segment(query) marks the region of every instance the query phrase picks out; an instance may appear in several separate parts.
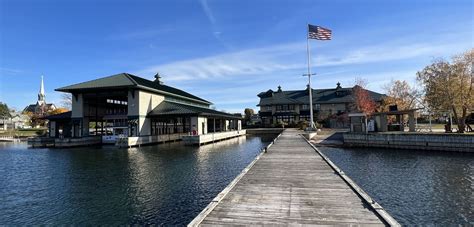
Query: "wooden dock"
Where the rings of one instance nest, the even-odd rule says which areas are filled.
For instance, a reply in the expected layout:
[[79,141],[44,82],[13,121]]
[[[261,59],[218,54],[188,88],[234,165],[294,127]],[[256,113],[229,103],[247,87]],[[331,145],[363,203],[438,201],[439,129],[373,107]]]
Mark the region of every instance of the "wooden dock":
[[286,129],[268,150],[261,154],[187,226],[226,225],[349,225],[399,225],[383,208],[374,201],[339,169],[300,135],[301,131]]
[[20,142],[20,139],[18,138],[16,138],[12,136],[0,136],[0,142]]

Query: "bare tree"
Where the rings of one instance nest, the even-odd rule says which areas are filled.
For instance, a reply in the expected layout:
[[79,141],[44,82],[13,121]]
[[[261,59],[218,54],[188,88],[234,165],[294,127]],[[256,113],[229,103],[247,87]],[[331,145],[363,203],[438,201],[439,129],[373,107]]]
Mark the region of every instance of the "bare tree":
[[404,80],[393,80],[389,83],[384,85],[383,88],[387,96],[383,101],[384,105],[383,110],[387,111],[389,105],[397,105],[398,108],[403,110],[416,108],[422,95],[422,92],[414,86],[410,86],[408,82]]
[[62,107],[67,109],[70,110],[72,106],[72,95],[68,93],[64,93],[62,94],[61,95],[61,105]]

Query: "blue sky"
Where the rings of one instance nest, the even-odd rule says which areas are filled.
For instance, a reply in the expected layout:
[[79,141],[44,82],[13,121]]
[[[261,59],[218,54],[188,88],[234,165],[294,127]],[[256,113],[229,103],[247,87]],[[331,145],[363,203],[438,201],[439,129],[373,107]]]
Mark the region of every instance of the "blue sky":
[[219,110],[242,112],[245,107],[256,108],[258,93],[281,85],[283,90],[305,89],[307,78],[301,76],[306,70],[306,23],[324,26],[333,30],[333,41],[310,41],[313,69],[318,75],[313,78],[313,88],[333,88],[339,81],[343,86],[352,86],[356,77],[368,79],[371,90],[383,91],[381,87],[392,79],[403,79],[415,83],[415,73],[436,58],[448,58],[473,47],[473,1],[411,1],[407,0],[389,1],[254,0],[216,0],[138,1],[86,0],[82,1],[64,0],[59,1],[41,0],[0,0],[0,101],[22,110],[28,103],[34,103],[39,89],[40,76],[45,75],[46,101],[60,103],[60,94],[53,89],[66,85],[124,72],[132,73],[151,80],[156,72],[162,74],[165,83],[192,93],[213,102]]

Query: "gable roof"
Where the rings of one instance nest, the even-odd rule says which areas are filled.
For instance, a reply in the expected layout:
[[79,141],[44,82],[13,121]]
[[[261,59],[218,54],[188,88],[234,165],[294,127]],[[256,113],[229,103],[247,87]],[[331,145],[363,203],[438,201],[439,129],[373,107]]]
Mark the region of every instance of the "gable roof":
[[[257,106],[269,105],[282,104],[307,104],[309,99],[309,93],[307,89],[303,90],[295,90],[275,92],[271,93],[270,91],[259,93],[260,101]],[[314,104],[349,103],[354,102],[353,92],[353,88],[335,88],[331,89],[312,89],[312,99]],[[386,95],[367,90],[372,98],[376,101],[381,101],[384,96]]]
[[213,104],[206,100],[193,95],[182,90],[165,85],[127,73],[118,74],[93,80],[67,86],[55,89],[57,91],[68,92],[72,93],[76,91],[80,91],[93,89],[108,88],[136,88],[150,91],[152,92],[161,94],[181,97],[187,99],[192,99],[192,100],[207,104]]
[[147,117],[160,116],[184,115],[192,115],[207,116],[222,117],[236,119],[242,118],[236,115],[223,112],[208,108],[194,106],[178,103],[168,101],[164,101],[161,103],[150,112],[148,113]]

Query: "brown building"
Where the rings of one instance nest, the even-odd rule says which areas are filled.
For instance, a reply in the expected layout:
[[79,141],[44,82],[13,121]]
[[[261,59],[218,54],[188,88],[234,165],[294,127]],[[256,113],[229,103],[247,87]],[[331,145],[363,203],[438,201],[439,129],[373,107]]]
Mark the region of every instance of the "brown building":
[[[309,98],[309,88],[302,90],[294,90],[284,91],[279,85],[277,91],[269,90],[258,94],[260,101],[258,105],[260,107],[259,114],[262,120],[262,125],[266,127],[271,127],[281,121],[291,125],[303,120],[309,121],[310,117]],[[353,96],[354,87],[342,88],[338,82],[336,88],[328,89],[312,89],[312,98],[314,117],[314,121],[320,121],[332,116],[338,116],[352,111],[354,100],[354,94]],[[377,102],[381,102],[385,95],[368,90],[370,96]],[[330,127],[348,127],[347,121],[340,124],[333,122]]]

